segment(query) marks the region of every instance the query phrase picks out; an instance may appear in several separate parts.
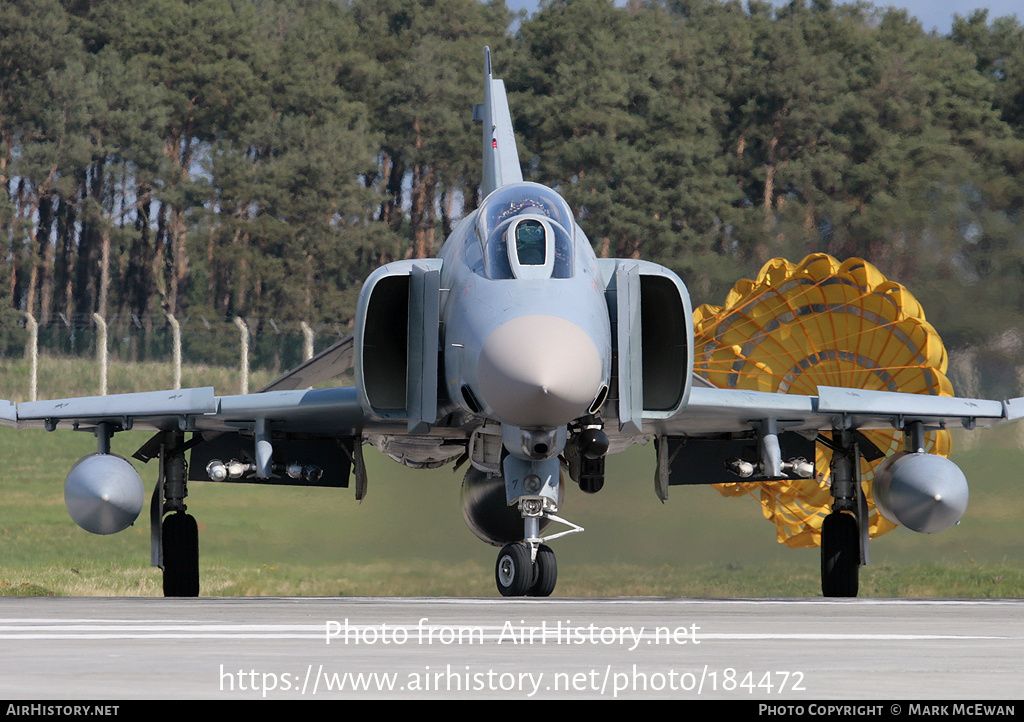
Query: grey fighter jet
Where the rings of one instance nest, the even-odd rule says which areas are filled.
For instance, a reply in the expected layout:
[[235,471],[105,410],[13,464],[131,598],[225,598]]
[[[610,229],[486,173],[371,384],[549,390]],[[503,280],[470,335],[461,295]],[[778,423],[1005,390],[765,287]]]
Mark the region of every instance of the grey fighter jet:
[[[832,510],[822,530],[822,589],[827,596],[856,596],[859,566],[867,560],[867,508],[860,480],[860,459],[880,453],[861,431],[882,428],[902,430],[908,446],[876,473],[875,494],[884,516],[915,530],[934,533],[958,521],[967,504],[967,482],[953,462],[924,452],[924,431],[956,424],[986,426],[1023,416],[1024,400],[994,401],[821,387],[815,397],[714,388],[694,375],[694,330],[689,296],[682,280],[665,267],[638,260],[598,259],[565,200],[550,188],[523,180],[503,82],[492,78],[489,52],[485,54],[484,103],[473,110],[483,125],[483,203],[459,223],[436,258],[393,262],[370,274],[359,297],[354,334],[252,395],[219,396],[205,388],[10,404],[0,409],[0,422],[17,427],[94,431],[99,449],[73,466],[66,483],[67,508],[77,524],[94,533],[111,534],[130,526],[144,506],[143,484],[129,462],[111,452],[111,436],[133,427],[157,432],[134,456],[159,462],[158,480],[151,502],[153,564],[162,567],[166,596],[196,596],[199,591],[197,524],[185,508],[186,484],[197,481],[238,482],[349,487],[362,499],[368,486],[361,448],[369,443],[402,464],[419,468],[468,463],[463,492],[465,521],[481,539],[499,548],[494,579],[502,596],[550,596],[558,573],[551,540],[582,530],[562,516],[563,478],[596,493],[604,483],[604,456],[653,439],[657,447],[656,492],[664,500],[670,485],[813,476],[814,443],[832,448]],[[355,387],[310,389],[354,367]]]

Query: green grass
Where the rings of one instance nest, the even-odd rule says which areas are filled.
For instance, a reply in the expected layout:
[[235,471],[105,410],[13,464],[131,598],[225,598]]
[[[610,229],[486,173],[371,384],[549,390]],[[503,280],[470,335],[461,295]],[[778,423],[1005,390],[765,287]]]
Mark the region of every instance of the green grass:
[[[202,560],[202,595],[207,596],[444,596],[495,597],[490,559],[468,560],[454,565],[435,561],[392,559],[344,563],[253,565],[233,559]],[[778,563],[748,567],[739,564],[648,565],[616,563],[612,564],[573,564],[561,569],[556,596],[575,597],[793,598],[821,596],[817,566]],[[1024,589],[1024,570],[999,565],[922,563],[909,565],[877,564],[862,569],[860,596],[876,598],[1020,598]],[[161,596],[160,572],[139,562],[129,564],[77,557],[42,563],[27,569],[9,568],[0,575],[0,596]]]
[[[37,388],[39,399],[54,399],[100,394],[100,364],[94,360],[41,356],[39,360]],[[111,362],[108,367],[108,394],[172,388],[174,381],[173,364],[162,362],[128,363]],[[185,365],[182,369],[182,384],[183,388],[214,386],[221,395],[240,393],[240,374],[238,369],[200,365]],[[30,365],[25,359],[0,359],[0,398],[19,402],[28,400],[30,391]],[[258,369],[250,372],[249,391],[257,390],[276,378],[277,374],[266,370]]]
[[[369,494],[361,504],[354,501],[351,490],[308,489],[190,483],[187,503],[200,524],[201,594],[231,596],[494,596],[493,565],[497,550],[479,542],[463,523],[459,499],[461,472],[408,470],[368,448]],[[556,541],[560,576],[556,596],[811,597],[820,595],[818,550],[791,550],[776,543],[774,525],[764,520],[754,498],[728,499],[707,487],[672,487],[667,504],[658,503],[653,490],[654,460],[651,448],[637,448],[609,458],[606,489],[591,497],[569,486],[562,515],[586,528],[586,532]],[[69,518],[63,505],[63,479],[73,462],[96,449],[91,433],[0,430],[1,503],[0,508],[0,595],[160,596],[160,571],[150,567],[148,507],[135,526],[117,535],[97,537],[79,529]],[[971,504],[961,525],[936,536],[898,530],[872,542],[872,564],[861,570],[862,597],[1024,597],[1024,495],[1019,468],[1018,429],[1012,427],[980,437],[987,441],[954,455],[971,481]],[[43,359],[49,398],[95,394],[95,364]],[[169,365],[147,364],[111,368],[111,391],[137,391],[169,385]],[[231,369],[192,369],[186,376],[186,385],[214,385],[220,393],[235,393]],[[21,399],[24,362],[7,361],[0,379],[0,397]],[[115,435],[113,451],[127,457],[148,438],[143,431]],[[151,492],[156,463],[138,466]],[[267,373],[251,389],[271,380]]]

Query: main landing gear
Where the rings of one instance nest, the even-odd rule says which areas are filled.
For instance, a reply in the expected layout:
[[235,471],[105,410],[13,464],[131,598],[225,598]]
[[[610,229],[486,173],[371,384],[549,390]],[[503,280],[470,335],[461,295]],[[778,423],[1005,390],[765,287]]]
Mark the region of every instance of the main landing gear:
[[849,431],[836,431],[829,446],[833,453],[831,468],[831,492],[833,499],[832,511],[823,521],[821,532],[821,576],[822,594],[826,597],[856,597],[859,589],[859,567],[867,562],[867,505],[860,481],[860,448]]
[[163,436],[160,446],[160,478],[154,493],[151,512],[152,538],[152,564],[163,569],[163,591],[165,597],[197,597],[199,593],[199,557],[198,526],[195,518],[187,513],[185,504],[187,469],[185,455],[184,434],[167,431]]

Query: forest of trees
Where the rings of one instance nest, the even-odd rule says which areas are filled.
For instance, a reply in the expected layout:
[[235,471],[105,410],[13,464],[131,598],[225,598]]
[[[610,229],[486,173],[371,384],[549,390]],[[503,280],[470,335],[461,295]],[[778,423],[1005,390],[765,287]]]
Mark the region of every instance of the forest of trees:
[[864,257],[915,292],[950,347],[982,346],[1021,356],[1024,302],[1024,28],[1013,18],[989,18],[983,10],[955,21],[950,36],[927,33],[906,12],[823,0],[797,0],[781,8],[755,0],[634,0],[621,8],[608,0],[550,0],[531,18],[513,15],[501,1],[453,0],[4,0],[0,10],[0,330],[23,326],[26,311],[46,326],[86,327],[97,312],[116,328],[163,329],[166,313],[182,319],[245,317],[251,325],[310,321],[347,326],[363,278],[381,262],[434,255],[454,223],[479,203],[479,132],[470,110],[481,98],[482,47],[491,45],[497,76],[506,79],[526,176],[561,190],[600,255],[646,258],[681,274],[696,302],[720,303],[731,284],[778,254],[796,260],[811,252]]

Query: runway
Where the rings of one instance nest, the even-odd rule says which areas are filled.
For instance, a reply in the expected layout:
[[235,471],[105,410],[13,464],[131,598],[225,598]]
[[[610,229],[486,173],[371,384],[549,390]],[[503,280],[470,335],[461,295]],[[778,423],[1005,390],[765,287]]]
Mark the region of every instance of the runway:
[[34,700],[415,698],[420,699],[652,698],[759,700],[1016,700],[1024,693],[1024,602],[1013,600],[841,600],[549,599],[269,598],[137,599],[0,597],[1,695],[8,699]]

